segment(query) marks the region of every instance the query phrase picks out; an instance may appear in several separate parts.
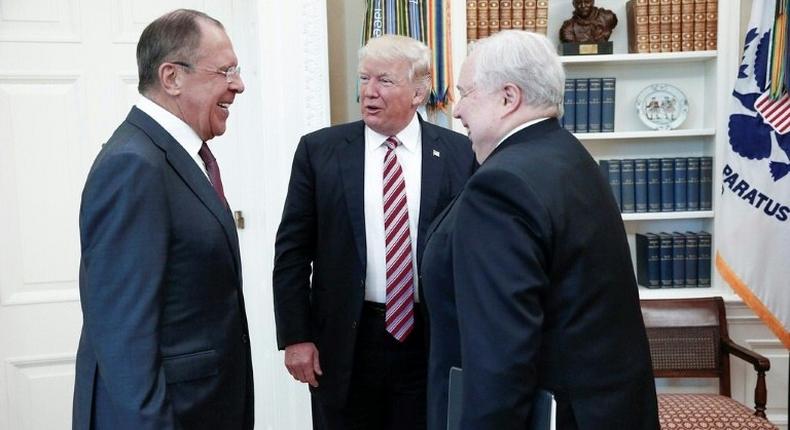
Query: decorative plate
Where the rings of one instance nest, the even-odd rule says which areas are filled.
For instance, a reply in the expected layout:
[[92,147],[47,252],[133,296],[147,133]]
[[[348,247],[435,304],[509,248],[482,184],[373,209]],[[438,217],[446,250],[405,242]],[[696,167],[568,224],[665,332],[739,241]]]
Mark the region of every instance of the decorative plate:
[[686,119],[688,112],[688,102],[682,91],[673,85],[660,83],[650,85],[642,90],[637,97],[636,102],[636,107],[640,120],[649,127],[656,130],[669,130],[677,128]]

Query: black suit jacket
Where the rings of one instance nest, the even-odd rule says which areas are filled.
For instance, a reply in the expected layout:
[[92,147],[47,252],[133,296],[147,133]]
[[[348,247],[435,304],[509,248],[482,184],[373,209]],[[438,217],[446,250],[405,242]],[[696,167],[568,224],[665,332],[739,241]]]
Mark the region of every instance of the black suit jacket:
[[[324,404],[338,406],[345,404],[352,368],[357,325],[361,314],[365,291],[366,259],[364,204],[364,160],[365,146],[364,123],[359,121],[323,129],[302,137],[295,153],[288,192],[276,240],[273,278],[275,314],[279,349],[300,342],[315,342],[319,351],[319,358],[323,372],[318,389],[314,390]],[[474,168],[474,163],[470,143],[464,136],[420,120],[422,137],[422,182],[417,247],[418,265],[421,258],[427,226],[460,190]]]
[[462,193],[438,219],[429,232],[421,271],[423,291],[429,314],[431,336],[428,385],[428,429],[446,429],[447,381],[450,366],[464,368],[462,429],[526,429],[530,402],[538,386],[554,392],[558,401],[558,429],[658,429],[656,397],[648,347],[629,250],[621,217],[608,184],[604,181],[594,160],[571,134],[561,128],[556,119],[548,119],[515,133],[497,148],[470,179]]
[[248,331],[244,305],[238,240],[232,216],[192,158],[160,125],[135,107],[104,146],[93,165],[84,188],[79,221],[82,247],[80,286],[83,326],[77,357],[73,420],[73,429],[92,428],[133,429],[251,429],[253,425],[253,386]]

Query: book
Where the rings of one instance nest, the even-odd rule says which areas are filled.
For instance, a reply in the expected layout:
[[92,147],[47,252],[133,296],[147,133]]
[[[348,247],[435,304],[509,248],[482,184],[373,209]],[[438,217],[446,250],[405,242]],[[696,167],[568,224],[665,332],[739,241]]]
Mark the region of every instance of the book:
[[670,158],[663,158],[660,160],[661,190],[661,212],[674,211],[674,159]]
[[477,5],[477,14],[478,40],[489,36],[488,18],[489,14],[488,0],[478,0]]
[[697,256],[698,254],[698,267],[697,271],[698,279],[698,287],[711,287],[711,236],[709,232],[702,231],[697,233],[698,241]]
[[648,212],[661,212],[661,178],[660,159],[656,158],[647,159],[647,192]]
[[660,0],[659,12],[660,16],[660,28],[661,52],[671,52],[671,0]]
[[[533,394],[533,398],[531,403],[528,430],[556,430],[556,422],[557,404],[553,394],[549,391],[538,387]],[[448,393],[448,407],[447,430],[456,430],[460,429],[463,406],[463,369],[456,367],[451,367],[449,372]]]
[[545,35],[547,34],[548,22],[548,0],[537,0],[536,13],[536,27],[535,32]]
[[601,132],[602,86],[602,78],[588,78],[588,132]]
[[467,22],[467,43],[477,40],[478,36],[477,11],[477,0],[467,0],[466,4]]
[[500,0],[488,0],[488,23],[489,35],[492,35],[500,31],[499,10]]
[[673,279],[672,286],[675,288],[680,288],[685,287],[686,283],[685,269],[686,263],[686,237],[681,233],[675,231],[672,235],[673,250],[672,255],[672,263],[673,261],[672,272]]
[[638,234],[635,234],[636,244],[637,276],[637,283],[648,288],[660,288],[660,266],[659,243],[659,236],[652,233]]
[[648,4],[647,0],[629,0],[626,3],[628,42],[629,53],[645,53],[649,52],[648,17]]
[[621,197],[621,164],[620,160],[601,160],[599,164],[600,164],[601,173],[609,184],[616,202],[618,209],[622,212]]
[[625,159],[621,161],[621,199],[622,213],[635,213],[635,164],[633,159]]
[[636,159],[634,162],[634,184],[635,206],[635,212],[640,213],[648,212],[647,181],[647,159]]
[[697,287],[698,278],[697,280],[698,258],[697,252],[698,246],[698,238],[695,233],[688,231],[685,233],[686,239],[686,262],[685,266],[686,284],[685,286],[691,288]]
[[563,125],[565,129],[571,132],[575,132],[575,112],[576,108],[575,105],[576,101],[575,92],[575,79],[565,79],[565,87],[563,107],[564,111],[563,118]]
[[501,30],[508,30],[513,28],[512,23],[513,9],[511,0],[501,0],[499,7],[499,24]]
[[690,211],[696,211],[700,209],[699,193],[700,181],[700,159],[697,157],[691,157],[687,159],[687,188],[686,186],[687,208]]
[[616,78],[612,77],[606,77],[602,79],[601,104],[601,132],[614,132],[615,128],[615,92]]
[[661,232],[663,233],[659,233],[659,260],[660,284],[661,288],[673,288],[673,263],[674,265],[673,257],[673,238],[671,234]]
[[693,50],[694,24],[694,0],[681,0],[681,51],[689,51]]
[[681,51],[682,20],[681,7],[681,0],[671,0],[671,8],[670,12],[671,18],[671,45],[672,43],[671,51],[676,52]]
[[687,158],[679,157],[674,159],[674,211],[684,211],[688,210],[687,205],[687,198],[686,194],[687,188]]
[[575,79],[576,88],[575,89],[576,100],[575,121],[575,132],[580,133],[586,133],[588,130],[588,79],[584,78]]
[[705,34],[705,50],[717,50],[717,37],[718,15],[718,0],[707,0],[706,5]]
[[706,4],[706,0],[694,0],[693,12],[694,16],[693,21],[693,50],[698,51],[705,49],[706,13],[707,9]]
[[524,28],[524,0],[514,0],[512,3],[512,29],[523,30]]
[[699,190],[700,210],[712,210],[712,157],[700,157],[700,177]]
[[536,31],[537,7],[537,0],[524,0],[524,30],[534,32]]

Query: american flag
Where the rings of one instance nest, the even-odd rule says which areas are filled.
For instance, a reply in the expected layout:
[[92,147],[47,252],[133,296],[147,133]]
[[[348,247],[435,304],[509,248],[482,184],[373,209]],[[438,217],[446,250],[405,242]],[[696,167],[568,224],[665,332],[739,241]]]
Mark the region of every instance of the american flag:
[[755,108],[763,117],[766,123],[770,124],[778,134],[784,134],[790,131],[790,95],[787,93],[777,100],[772,100],[769,95],[770,89],[761,95],[755,102]]

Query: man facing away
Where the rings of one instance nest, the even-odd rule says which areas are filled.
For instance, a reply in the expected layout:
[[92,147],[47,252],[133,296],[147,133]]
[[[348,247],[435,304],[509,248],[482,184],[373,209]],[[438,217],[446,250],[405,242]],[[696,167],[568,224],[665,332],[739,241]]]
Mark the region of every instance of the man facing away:
[[83,191],[79,221],[82,247],[80,282],[83,328],[77,355],[73,415],[73,429],[253,429],[253,381],[238,243],[234,224],[223,190],[219,169],[205,141],[224,133],[231,103],[244,89],[232,44],[220,22],[199,11],[181,9],[163,15],[145,28],[137,45],[140,99],[100,152],[91,169]]
[[457,86],[461,95],[453,113],[468,130],[480,166],[453,204],[441,215],[428,234],[422,269],[423,290],[430,317],[429,430],[446,429],[449,367],[459,366],[463,368],[461,428],[465,430],[513,430],[526,428],[537,389],[553,391],[557,402],[557,430],[658,429],[657,404],[648,345],[625,231],[617,205],[594,160],[577,139],[559,125],[565,74],[552,44],[542,35],[520,31],[504,31],[478,42],[462,67]]
[[428,225],[459,191],[475,167],[469,141],[461,135],[425,122],[415,111],[425,100],[430,87],[430,51],[424,44],[407,37],[387,35],[370,40],[359,52],[361,121],[331,127],[303,136],[296,150],[285,206],[276,241],[273,279],[278,345],[285,350],[285,366],[294,378],[311,386],[315,427],[331,429],[425,429],[425,416],[427,359],[424,316],[420,305],[417,266],[422,257],[423,239]]

